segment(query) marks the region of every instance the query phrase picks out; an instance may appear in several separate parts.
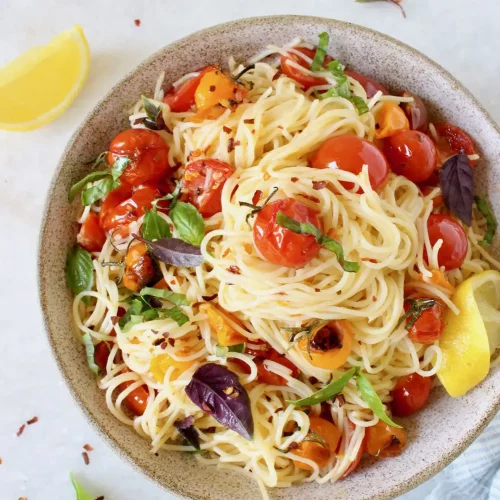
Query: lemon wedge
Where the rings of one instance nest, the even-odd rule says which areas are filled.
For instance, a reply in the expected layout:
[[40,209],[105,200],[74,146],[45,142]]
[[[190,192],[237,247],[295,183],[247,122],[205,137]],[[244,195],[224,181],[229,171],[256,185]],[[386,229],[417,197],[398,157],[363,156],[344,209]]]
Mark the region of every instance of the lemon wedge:
[[90,64],[90,52],[82,27],[76,25],[56,36],[48,45],[32,48],[7,65],[0,69],[0,129],[12,131],[28,131],[39,127],[55,119],[69,106],[81,89],[87,77]]
[[444,315],[445,328],[440,338],[439,344],[443,355],[442,364],[437,374],[442,384],[451,396],[456,397],[463,395],[483,380],[489,372],[491,355],[500,344],[500,273],[492,270],[482,272],[469,278],[459,285],[451,299],[461,312],[456,316],[449,308]]

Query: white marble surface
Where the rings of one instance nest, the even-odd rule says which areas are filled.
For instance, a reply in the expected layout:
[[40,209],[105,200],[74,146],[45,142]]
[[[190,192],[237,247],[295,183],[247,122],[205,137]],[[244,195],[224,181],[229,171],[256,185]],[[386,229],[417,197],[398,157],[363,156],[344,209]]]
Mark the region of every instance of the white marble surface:
[[[36,284],[36,256],[39,227],[46,190],[62,150],[73,131],[100,97],[127,72],[160,47],[201,28],[243,17],[277,14],[300,14],[330,17],[365,25],[393,36],[413,46],[444,66],[463,82],[489,110],[496,120],[500,122],[500,94],[498,90],[500,39],[496,36],[500,5],[496,0],[403,0],[408,16],[405,21],[397,8],[382,2],[365,5],[349,0],[256,0],[243,2],[236,0],[191,1],[151,0],[0,0],[0,66],[33,45],[45,43],[54,35],[75,23],[83,25],[92,53],[91,73],[83,90],[71,107],[61,118],[39,130],[27,133],[0,133],[0,268],[3,317],[1,329],[0,374],[0,500],[16,500],[23,496],[30,500],[64,500],[74,498],[68,474],[72,470],[94,496],[104,495],[107,500],[152,500],[173,498],[126,465],[102,442],[75,406],[51,357],[41,322]],[[35,415],[40,418],[36,424],[27,427],[22,436],[17,437],[16,432],[21,424]],[[84,466],[81,453],[86,442],[93,446],[90,465]],[[405,497],[411,499],[423,498],[431,486],[427,483]],[[133,22],[137,17],[143,22],[139,28]]]

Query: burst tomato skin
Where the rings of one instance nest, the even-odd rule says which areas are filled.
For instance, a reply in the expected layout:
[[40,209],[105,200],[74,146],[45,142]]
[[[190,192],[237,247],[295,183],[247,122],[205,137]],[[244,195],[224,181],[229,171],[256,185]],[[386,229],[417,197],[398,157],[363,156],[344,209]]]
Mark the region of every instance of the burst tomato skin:
[[[132,391],[125,397],[124,402],[131,412],[138,416],[142,416],[146,410],[148,397],[149,396],[148,392],[144,386],[139,386]],[[120,384],[119,389],[124,390],[136,381],[127,381]]]
[[80,228],[77,238],[77,243],[90,252],[96,252],[101,250],[106,240],[106,236],[99,223],[99,216],[93,212],[90,212]]
[[[298,55],[289,52],[287,55],[281,55],[281,69],[284,74],[298,82],[304,90],[306,90],[311,87],[325,84],[328,82],[324,78],[312,76],[304,73],[290,64],[291,60],[303,67],[309,69],[310,65]],[[311,59],[313,59],[316,51],[312,49],[300,47],[295,47],[294,49],[302,53]],[[327,55],[325,58],[323,66],[324,67],[333,59]]]
[[[439,138],[436,144],[440,157],[441,161],[445,161],[449,157],[457,154],[463,151],[467,155],[472,155],[476,154],[476,149],[471,138],[465,131],[458,127],[449,123],[437,123],[433,125]],[[470,161],[471,166],[476,166],[477,160]]]
[[321,247],[312,235],[297,234],[288,229],[282,227],[277,224],[276,219],[278,212],[282,212],[286,215],[300,222],[311,223],[321,230],[321,224],[317,212],[305,205],[291,198],[286,198],[269,203],[258,213],[253,230],[253,235],[256,246],[265,259],[274,264],[287,267],[299,268],[304,266],[318,255]]
[[400,378],[392,391],[393,400],[391,404],[392,411],[395,416],[404,417],[411,415],[421,409],[426,403],[429,397],[432,384],[432,377],[423,377],[416,373],[414,373]]
[[404,429],[391,426],[380,420],[376,425],[367,427],[365,437],[366,435],[366,450],[370,455],[381,458],[385,458],[394,457],[400,455],[407,443],[407,434]]
[[358,81],[364,89],[366,93],[368,98],[372,97],[379,91],[381,91],[383,95],[389,95],[389,91],[385,87],[375,80],[361,73],[349,70],[345,70],[345,74],[350,77]]
[[287,382],[286,379],[269,370],[264,363],[265,360],[269,360],[284,366],[292,371],[292,377],[296,377],[300,374],[300,370],[289,360],[283,355],[281,355],[272,348],[264,354],[263,357],[258,357],[254,360],[257,366],[258,376],[258,381],[271,385],[279,385],[286,386]]
[[121,181],[133,186],[137,186],[149,182],[159,181],[167,176],[171,170],[168,160],[169,147],[159,134],[147,129],[128,129],[118,134],[111,142],[107,158],[107,162],[111,165],[120,157],[127,157],[132,161],[125,169],[120,178]]
[[[408,335],[411,340],[424,344],[431,344],[438,340],[445,326],[442,317],[442,306],[437,303],[434,306],[422,312],[415,323],[409,329]],[[409,304],[405,302],[405,311],[409,310]]]

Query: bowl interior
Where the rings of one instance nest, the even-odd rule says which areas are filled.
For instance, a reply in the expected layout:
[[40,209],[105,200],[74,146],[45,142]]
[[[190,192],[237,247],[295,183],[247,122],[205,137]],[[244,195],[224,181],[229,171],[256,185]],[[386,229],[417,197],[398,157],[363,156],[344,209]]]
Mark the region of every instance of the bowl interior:
[[[85,175],[89,168],[83,164],[107,149],[111,137],[128,126],[126,110],[142,94],[151,95],[159,72],[166,71],[165,82],[170,83],[187,72],[210,63],[226,64],[229,54],[243,61],[270,43],[285,44],[297,36],[315,43],[320,32],[327,31],[331,38],[330,52],[354,69],[369,74],[393,90],[408,89],[424,98],[432,111],[466,130],[476,141],[483,158],[478,169],[476,192],[489,195],[498,218],[500,214],[500,194],[493,188],[500,182],[500,168],[495,164],[500,155],[500,131],[470,93],[440,67],[416,51],[390,38],[362,27],[328,19],[291,16],[255,18],[225,24],[193,34],[159,51],[118,84],[96,107],[70,140],[54,177],[48,196],[39,249],[39,286],[46,327],[54,355],[76,401],[91,422],[119,455],[162,486],[183,497],[226,500],[234,498],[251,499],[259,496],[256,483],[242,475],[199,465],[195,459],[185,454],[161,452],[158,457],[149,452],[149,443],[113,417],[107,410],[103,392],[98,389],[87,367],[83,348],[72,333],[72,297],[66,286],[64,271],[66,248],[74,244],[76,232],[75,208],[68,203],[67,195],[71,184]],[[439,389],[433,392],[429,406],[406,423],[409,433],[409,446],[402,456],[388,460],[380,460],[363,467],[362,471],[336,484],[310,484],[272,491],[273,498],[302,499],[328,498],[333,499],[352,498],[353,490],[357,499],[392,497],[407,491],[437,472],[468,446],[496,412],[500,399],[500,372],[494,369],[487,379],[471,393],[459,399],[452,399]]]

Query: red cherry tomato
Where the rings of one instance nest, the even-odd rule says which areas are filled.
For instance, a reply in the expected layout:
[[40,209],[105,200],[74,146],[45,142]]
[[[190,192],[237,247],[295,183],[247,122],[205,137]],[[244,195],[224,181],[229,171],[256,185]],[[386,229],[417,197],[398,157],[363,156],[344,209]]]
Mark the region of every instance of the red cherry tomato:
[[[440,304],[436,303],[433,307],[427,309],[422,312],[415,323],[409,329],[408,335],[411,340],[424,344],[431,344],[435,341],[438,340],[444,328],[444,324],[442,320],[442,316],[443,310]],[[407,312],[409,308],[409,303],[406,302],[404,306],[405,312]]]
[[149,182],[158,181],[167,176],[171,169],[168,160],[169,149],[166,143],[160,135],[150,130],[144,129],[128,129],[118,134],[111,142],[107,159],[108,162],[111,166],[117,158],[125,156],[129,158],[131,162],[125,169],[119,180],[129,184],[135,186]]
[[[461,152],[462,151],[467,155],[472,155],[477,153],[473,142],[469,135],[459,127],[446,123],[433,124],[439,137],[436,145],[443,163],[448,158]],[[473,167],[478,161],[474,160],[470,162]]]
[[[351,463],[342,476],[341,479],[343,479],[356,470],[361,460],[366,447],[366,431],[364,436],[355,458]],[[350,426],[351,431],[355,431],[355,425],[348,419],[349,428]]]
[[393,400],[391,406],[393,415],[401,417],[409,416],[422,408],[429,398],[432,382],[432,377],[423,377],[416,373],[401,377],[392,391]]
[[202,159],[191,162],[186,166],[183,181],[184,190],[188,192],[190,202],[197,207],[203,217],[209,217],[221,211],[221,195],[224,184],[234,171],[234,168],[230,165],[217,159]]
[[106,236],[99,223],[99,216],[93,212],[90,212],[81,227],[77,236],[77,240],[78,244],[90,252],[96,252],[101,250],[106,240]]
[[[389,173],[389,167],[383,153],[375,146],[367,140],[354,136],[338,136],[330,139],[324,142],[313,155],[310,160],[310,165],[314,168],[328,168],[331,163],[335,162],[336,168],[356,174],[359,174],[362,170],[363,165],[368,165],[368,173],[371,185],[374,190],[382,188],[386,183]],[[342,185],[347,189],[352,189],[353,184],[349,182],[343,182]]]
[[354,79],[358,81],[364,89],[366,93],[368,98],[373,97],[380,90],[384,95],[388,95],[389,91],[382,85],[375,80],[360,73],[354,71],[348,70],[344,70],[345,74]]
[[[437,214],[430,214],[427,225],[429,238],[432,247],[441,238],[443,242],[438,254],[438,266],[443,266],[448,270],[459,268],[463,263],[468,251],[468,242],[466,234],[463,228],[456,220],[449,216]],[[426,253],[424,258],[428,259]]]
[[[145,411],[147,406],[147,402],[149,394],[145,386],[139,386],[126,396],[124,400],[125,403],[132,413],[138,416],[143,415]],[[122,391],[134,383],[136,381],[128,381],[124,382],[119,386]]]
[[399,96],[406,97],[411,97],[415,100],[410,103],[401,103],[401,106],[408,118],[411,130],[418,130],[425,133],[427,132],[429,123],[427,110],[425,105],[421,99],[416,95],[408,91],[402,91]]
[[164,97],[163,102],[169,105],[172,112],[185,112],[190,110],[195,103],[195,92],[204,74],[215,68],[212,66],[207,66],[198,70],[199,74],[176,87],[171,87]]
[[289,360],[285,356],[281,355],[273,349],[270,349],[265,355],[265,357],[260,358],[255,358],[255,362],[257,366],[258,376],[258,381],[271,385],[287,385],[286,379],[269,370],[264,363],[265,360],[270,360],[288,368],[292,371],[292,377],[296,377],[300,374],[300,370]]
[[[284,74],[296,81],[306,90],[310,87],[327,84],[327,80],[323,78],[310,75],[303,72],[290,64],[290,60],[305,68],[310,69],[310,63],[306,62],[303,58],[293,53],[287,53],[287,55],[281,55],[281,69]],[[299,47],[293,48],[313,60],[316,51],[315,49],[311,49]],[[327,55],[322,66],[325,67],[333,59]]]
[[96,364],[102,372],[106,373],[106,367],[110,352],[110,347],[107,342],[101,341],[95,347],[94,356],[94,360]]
[[402,175],[414,182],[423,182],[429,179],[433,174],[437,164],[437,151],[435,145],[429,137],[420,131],[414,130],[406,130],[384,140],[384,152],[392,170],[398,175]]
[[265,259],[274,264],[296,268],[302,267],[318,255],[320,246],[312,235],[297,234],[288,229],[279,226],[276,221],[277,214],[281,211],[286,215],[300,222],[308,222],[321,229],[321,224],[317,212],[303,204],[290,198],[275,201],[266,205],[257,215],[253,230],[254,241],[258,249]]

